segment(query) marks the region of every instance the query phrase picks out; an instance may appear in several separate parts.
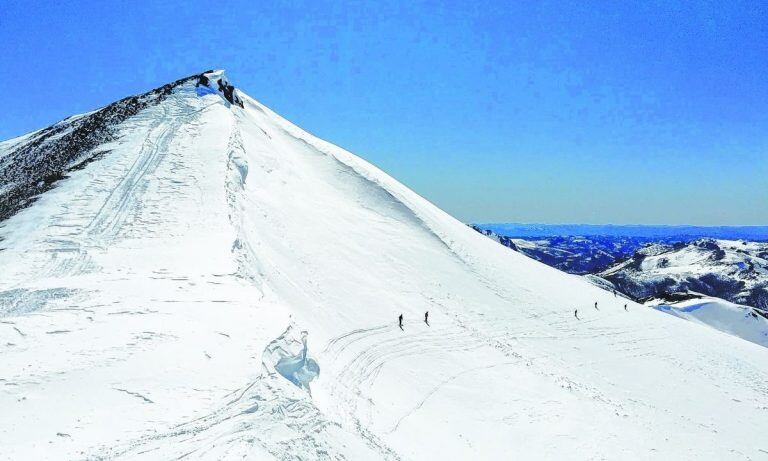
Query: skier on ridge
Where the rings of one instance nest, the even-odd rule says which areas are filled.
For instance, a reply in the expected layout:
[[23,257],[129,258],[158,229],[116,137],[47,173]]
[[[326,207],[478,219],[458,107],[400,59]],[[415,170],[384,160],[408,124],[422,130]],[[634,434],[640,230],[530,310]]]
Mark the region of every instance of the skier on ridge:
[[400,329],[404,331],[403,326],[403,316],[401,313],[399,316],[399,325]]
[[429,325],[428,318],[429,314],[428,310],[427,312],[426,310],[424,317],[424,321],[427,325],[428,327]]
[[624,305],[624,310],[627,311],[628,311],[627,306],[627,304]]

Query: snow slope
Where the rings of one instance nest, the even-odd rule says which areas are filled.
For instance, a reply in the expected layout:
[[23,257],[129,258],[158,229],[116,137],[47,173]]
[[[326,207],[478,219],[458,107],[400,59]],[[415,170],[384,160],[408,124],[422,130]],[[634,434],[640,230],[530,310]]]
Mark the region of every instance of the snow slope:
[[[0,459],[466,459],[758,459],[768,454],[768,349],[631,303],[627,313],[622,298],[496,244],[445,213],[364,160],[299,129],[241,92],[245,108],[233,107],[214,91],[200,91],[187,79],[166,96],[116,124],[107,144],[92,147],[106,153],[56,183],[33,203],[2,223],[0,261]],[[406,317],[402,332],[395,322],[401,312]],[[23,139],[1,144],[4,149],[27,141]],[[431,325],[421,322],[428,309]]]
[[738,305],[718,298],[704,297],[697,299],[691,299],[675,303],[651,303],[655,309],[675,316],[717,329],[726,333],[734,335],[768,348],[768,320],[750,307]]

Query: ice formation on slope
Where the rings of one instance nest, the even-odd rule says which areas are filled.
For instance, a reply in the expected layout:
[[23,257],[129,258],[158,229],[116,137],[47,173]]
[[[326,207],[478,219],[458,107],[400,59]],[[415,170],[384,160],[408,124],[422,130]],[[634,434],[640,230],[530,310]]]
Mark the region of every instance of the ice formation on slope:
[[[0,459],[234,459],[467,459],[552,458],[755,459],[768,451],[768,350],[758,346],[632,303],[628,313],[612,294],[497,245],[451,217],[364,160],[302,131],[241,92],[244,108],[227,103],[218,92],[196,91],[194,78],[183,80],[162,98],[107,126],[110,136],[61,160],[61,177],[29,206],[14,212],[0,227],[0,316]],[[270,368],[270,346],[279,343],[289,325],[310,335],[314,359],[322,371],[311,383],[312,395]],[[0,144],[0,161],[38,139],[39,132]],[[399,313],[405,316],[404,332],[395,325]],[[420,321],[429,309],[431,327]],[[68,120],[86,120],[99,111]]]
[[309,391],[311,381],[318,377],[320,370],[319,366],[315,360],[309,356],[307,340],[308,332],[302,331],[297,337],[294,327],[290,326],[282,335],[267,346],[263,356],[263,363],[268,372],[276,372],[300,388]]

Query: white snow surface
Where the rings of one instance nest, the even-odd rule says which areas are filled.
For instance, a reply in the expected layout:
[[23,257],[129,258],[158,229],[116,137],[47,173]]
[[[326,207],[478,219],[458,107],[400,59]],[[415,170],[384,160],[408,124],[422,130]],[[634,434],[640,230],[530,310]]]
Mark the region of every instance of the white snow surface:
[[[633,303],[624,312],[625,299],[503,247],[462,224],[369,163],[294,126],[243,93],[246,108],[232,107],[215,93],[199,96],[190,82],[160,103],[123,122],[109,153],[71,175],[0,227],[0,459],[420,459],[762,459],[768,456],[768,349]],[[276,360],[291,360],[288,375],[297,377],[301,388],[276,371]],[[406,320],[401,332],[396,319],[401,312]]]
[[648,303],[658,310],[680,318],[688,320],[717,329],[726,333],[734,335],[768,348],[768,319],[762,316],[751,307],[735,304],[719,298],[709,297],[703,297],[672,303],[652,301]]

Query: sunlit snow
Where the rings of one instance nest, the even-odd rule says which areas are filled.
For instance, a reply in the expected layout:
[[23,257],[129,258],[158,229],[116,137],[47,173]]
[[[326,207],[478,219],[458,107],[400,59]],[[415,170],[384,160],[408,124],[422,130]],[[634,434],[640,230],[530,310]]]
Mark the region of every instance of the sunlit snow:
[[[624,299],[502,247],[459,222],[369,163],[292,125],[241,92],[245,109],[227,103],[217,92],[198,92],[190,80],[162,101],[121,122],[107,154],[76,171],[0,226],[0,459],[350,459],[760,459],[768,454],[768,349],[633,303],[624,311]],[[402,332],[396,321],[401,312],[405,319]],[[5,150],[25,139],[1,144]]]

